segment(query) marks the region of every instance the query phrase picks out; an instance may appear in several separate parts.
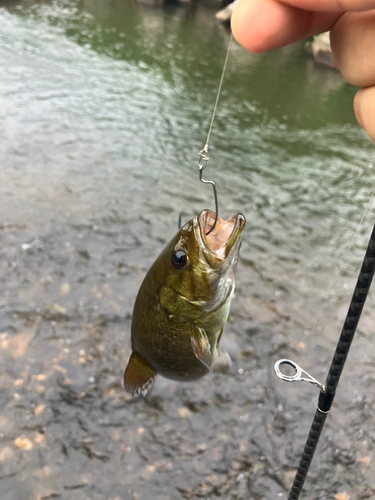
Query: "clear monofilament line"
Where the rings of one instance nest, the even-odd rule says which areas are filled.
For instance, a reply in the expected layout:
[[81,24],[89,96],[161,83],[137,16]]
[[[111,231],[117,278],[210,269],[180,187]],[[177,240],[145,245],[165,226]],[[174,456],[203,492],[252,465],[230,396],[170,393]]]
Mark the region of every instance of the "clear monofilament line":
[[334,399],[339,381],[362,313],[375,271],[375,223],[372,232],[356,285],[352,297],[331,364],[325,384],[319,395],[318,405],[296,474],[288,500],[298,500],[300,496],[309,469],[326,419]]
[[231,44],[233,38],[233,34],[231,33],[230,39],[228,44],[226,56],[220,81],[217,94],[215,103],[211,120],[209,128],[205,145],[205,149],[208,150],[208,145],[215,117],[221,91],[225,73],[228,61]]
[[215,117],[223,82],[226,69],[228,61],[231,43],[233,38],[233,34],[231,33],[228,45],[225,59],[217,93],[211,120],[208,131],[206,142],[203,148],[199,154],[199,159],[198,163],[199,167],[199,177],[201,182],[212,185],[214,194],[215,204],[215,218],[214,223],[207,235],[211,233],[214,229],[216,225],[218,218],[218,199],[217,195],[216,186],[213,181],[203,179],[202,174],[203,170],[206,168],[208,160],[208,145]]

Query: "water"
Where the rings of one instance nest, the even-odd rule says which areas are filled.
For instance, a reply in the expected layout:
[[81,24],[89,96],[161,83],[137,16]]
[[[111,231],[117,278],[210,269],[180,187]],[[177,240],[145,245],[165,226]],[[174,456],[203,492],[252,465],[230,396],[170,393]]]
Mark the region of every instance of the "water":
[[[355,92],[336,72],[314,64],[299,44],[261,56],[249,54],[233,43],[211,140],[209,165],[205,175],[217,182],[221,215],[242,211],[248,219],[238,271],[236,295],[223,343],[234,361],[229,375],[207,377],[198,384],[185,384],[159,379],[149,400],[130,399],[122,390],[122,376],[130,351],[130,324],[133,302],[144,273],[176,229],[179,211],[187,218],[213,205],[211,189],[198,183],[197,159],[205,140],[230,33],[215,22],[212,7],[196,5],[145,8],[128,0],[120,2],[65,2],[1,7],[0,62],[0,234],[1,240],[0,309],[0,486],[2,499],[173,499],[189,498],[263,499],[286,498],[316,405],[316,390],[275,380],[272,365],[280,357],[291,357],[323,382],[340,331],[375,216],[374,202],[367,206],[375,186],[373,146],[354,121],[351,102]],[[374,296],[371,292],[307,486],[307,498],[326,499],[343,492],[354,498],[372,498],[375,491],[373,468],[375,438],[373,353]]]

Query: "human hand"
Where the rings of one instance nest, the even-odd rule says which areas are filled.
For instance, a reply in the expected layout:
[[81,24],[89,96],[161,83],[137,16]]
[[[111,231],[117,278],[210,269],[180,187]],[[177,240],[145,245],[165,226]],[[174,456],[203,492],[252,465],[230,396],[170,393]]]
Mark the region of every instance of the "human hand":
[[331,31],[331,41],[333,62],[343,75],[346,80],[353,85],[362,87],[356,95],[354,101],[354,110],[358,121],[367,133],[371,139],[375,141],[375,0],[242,0],[234,10],[231,23],[234,36],[243,47],[251,52],[258,53],[279,48],[304,38],[326,31]]

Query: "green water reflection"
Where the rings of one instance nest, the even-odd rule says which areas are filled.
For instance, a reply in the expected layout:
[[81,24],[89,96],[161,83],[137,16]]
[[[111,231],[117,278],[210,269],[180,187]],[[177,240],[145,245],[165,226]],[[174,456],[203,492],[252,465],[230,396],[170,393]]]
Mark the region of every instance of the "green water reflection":
[[[141,191],[153,193],[138,198],[139,210],[151,216],[165,203],[175,211],[195,212],[212,203],[210,195],[197,181],[196,160],[205,139],[230,34],[228,29],[215,22],[214,9],[197,4],[159,8],[144,7],[133,1],[82,1],[77,3],[57,1],[51,4],[15,7],[3,13],[9,29],[3,37],[6,50],[2,54],[2,64],[6,65],[15,51],[21,74],[26,65],[33,74],[27,82],[18,76],[6,79],[5,90],[17,124],[26,118],[40,125],[54,138],[64,135],[66,127],[76,148],[75,165],[70,161],[64,144],[58,147],[37,131],[17,136],[16,149],[27,150],[26,139],[38,151],[53,150],[54,163],[47,168],[70,173],[70,180],[83,175],[93,191],[98,189],[95,179],[104,178],[110,204],[120,183],[125,194],[136,184]],[[210,173],[218,183],[221,210],[225,213],[240,210],[249,218],[249,236],[244,245],[254,257],[266,254],[273,263],[269,272],[283,282],[290,271],[278,257],[284,253],[291,259],[300,256],[293,272],[311,272],[319,291],[333,259],[347,247],[358,225],[375,183],[373,168],[373,147],[355,122],[352,105],[355,89],[344,82],[338,72],[315,64],[299,44],[262,55],[248,54],[234,42],[231,49],[226,76],[211,139],[212,163]],[[362,225],[348,258],[355,263],[365,246],[368,226]],[[36,175],[42,171],[29,161],[25,170]],[[120,181],[107,174],[109,168],[116,172]],[[33,104],[42,101],[46,111]],[[367,215],[370,221],[374,211],[371,207]],[[82,159],[92,154],[92,163]],[[15,92],[15,81],[21,91]],[[24,108],[18,103],[24,97]]]

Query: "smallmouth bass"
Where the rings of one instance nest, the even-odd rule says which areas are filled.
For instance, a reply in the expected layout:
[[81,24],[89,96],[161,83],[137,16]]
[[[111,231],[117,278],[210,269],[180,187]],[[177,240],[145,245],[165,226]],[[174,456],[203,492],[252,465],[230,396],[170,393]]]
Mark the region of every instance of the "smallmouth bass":
[[140,393],[145,394],[150,390],[156,374],[175,380],[194,380],[203,376],[212,369],[218,354],[218,348],[222,333],[229,314],[231,300],[234,289],[234,272],[238,258],[242,234],[246,221],[242,214],[233,215],[226,221],[219,217],[214,230],[208,234],[214,223],[215,214],[209,210],[203,210],[200,214],[185,224],[160,254],[147,273],[138,292],[134,306],[131,329],[132,352],[124,375],[124,388],[131,394]]

